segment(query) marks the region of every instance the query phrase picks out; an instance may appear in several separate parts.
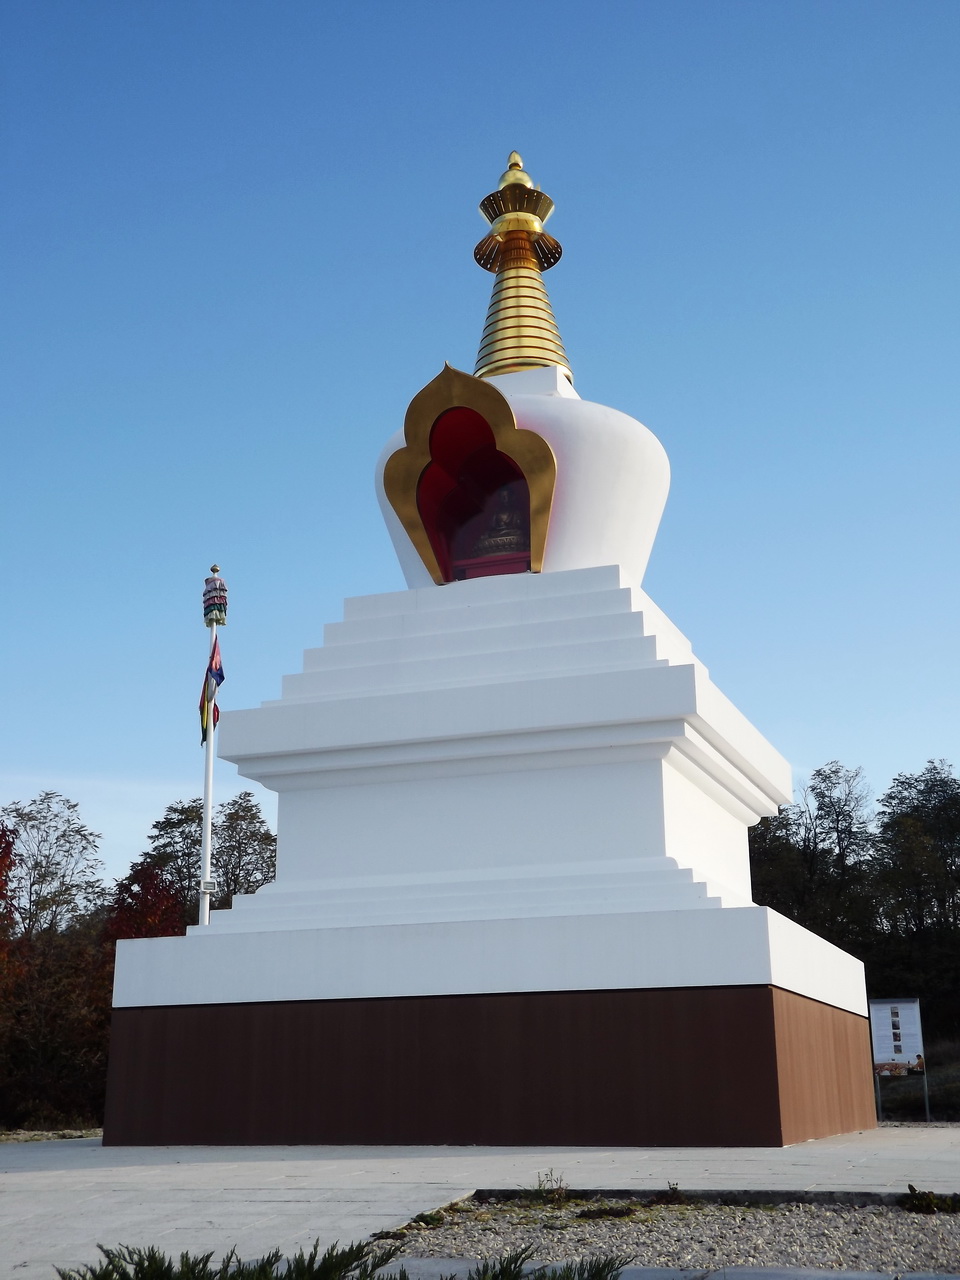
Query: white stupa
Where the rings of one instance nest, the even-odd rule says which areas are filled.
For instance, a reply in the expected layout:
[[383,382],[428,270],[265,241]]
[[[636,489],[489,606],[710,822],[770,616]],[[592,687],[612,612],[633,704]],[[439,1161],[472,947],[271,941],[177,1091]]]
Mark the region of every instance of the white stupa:
[[[222,716],[220,754],[279,795],[278,879],[182,937],[119,943],[107,1142],[216,1141],[778,1144],[874,1124],[863,970],[855,959],[752,900],[746,830],[791,798],[789,765],[714,685],[685,638],[641,589],[669,484],[668,458],[653,433],[628,415],[578,397],[542,280],[561,248],[542,228],[553,202],[534,187],[515,152],[498,188],[480,206],[491,225],[475,256],[497,276],[475,377],[447,367],[415,398],[377,465],[378,495],[409,590],[350,600],[273,702]],[[217,1083],[217,1099],[200,1102],[169,1064],[183,1054]],[[457,1102],[476,1083],[499,1099],[493,1106]],[[539,1049],[550,1064],[549,1080],[528,1070]]]

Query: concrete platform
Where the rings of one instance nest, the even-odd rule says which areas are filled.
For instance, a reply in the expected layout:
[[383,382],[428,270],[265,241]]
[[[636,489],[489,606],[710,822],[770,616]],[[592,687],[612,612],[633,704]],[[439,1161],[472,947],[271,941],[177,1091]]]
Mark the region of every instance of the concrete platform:
[[535,1186],[538,1174],[552,1169],[573,1187],[659,1189],[674,1181],[682,1188],[741,1190],[816,1190],[902,1192],[908,1182],[943,1194],[960,1190],[960,1126],[889,1127],[780,1148],[620,1148],[603,1150],[590,1148],[236,1147],[103,1148],[97,1139],[0,1144],[0,1277],[53,1280],[53,1265],[74,1266],[95,1261],[97,1243],[155,1244],[171,1253],[214,1249],[218,1255],[236,1245],[242,1257],[257,1257],[276,1245],[289,1253],[319,1237],[323,1244],[358,1240],[479,1188]]

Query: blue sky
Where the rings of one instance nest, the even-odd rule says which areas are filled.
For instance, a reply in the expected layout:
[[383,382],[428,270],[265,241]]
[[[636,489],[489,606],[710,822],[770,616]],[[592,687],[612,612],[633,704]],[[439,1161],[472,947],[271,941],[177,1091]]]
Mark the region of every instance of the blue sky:
[[[543,5],[232,0],[7,0],[2,27],[2,363],[3,499],[0,505],[0,802],[55,788],[79,801],[113,875],[122,874],[168,802],[200,793],[202,768],[195,711],[207,645],[198,602],[206,567],[216,558],[232,591],[222,705],[242,708],[273,696],[347,596],[404,586],[373,497],[374,460],[414,393],[447,362],[472,370],[492,279],[471,261],[483,227],[475,205],[494,186],[512,147],[558,205],[550,227],[566,251],[547,282],[580,394],[634,414],[658,434],[672,460],[673,486],[645,586],[689,636],[721,687],[793,763],[800,778],[832,757],[864,768],[875,791],[934,756],[958,763],[957,596],[960,238],[960,6],[955,1],[618,0]],[[246,785],[218,763],[219,796]]]

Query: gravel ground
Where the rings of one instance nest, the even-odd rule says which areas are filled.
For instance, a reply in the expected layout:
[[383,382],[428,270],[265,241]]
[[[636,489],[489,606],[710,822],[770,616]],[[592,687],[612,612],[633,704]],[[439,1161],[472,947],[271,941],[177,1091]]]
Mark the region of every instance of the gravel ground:
[[0,1130],[0,1142],[25,1142],[84,1138],[102,1138],[102,1128],[90,1128],[86,1129],[32,1130]]
[[557,1262],[604,1254],[628,1255],[632,1265],[712,1270],[724,1266],[813,1267],[831,1270],[960,1272],[960,1214],[921,1215],[892,1207],[793,1203],[762,1207],[722,1205],[639,1205],[635,1202],[603,1201],[607,1206],[634,1206],[629,1217],[578,1219],[578,1211],[596,1206],[573,1201],[556,1208],[514,1201],[478,1203],[469,1199],[424,1216],[441,1219],[438,1225],[408,1223],[401,1240],[401,1257],[493,1258],[518,1248],[533,1246],[535,1262]]

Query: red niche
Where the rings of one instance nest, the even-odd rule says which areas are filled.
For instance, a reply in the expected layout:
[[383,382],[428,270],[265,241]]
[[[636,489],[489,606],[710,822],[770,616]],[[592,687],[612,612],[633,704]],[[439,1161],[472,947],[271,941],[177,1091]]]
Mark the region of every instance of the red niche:
[[476,410],[457,406],[442,413],[435,422],[429,436],[430,461],[421,474],[417,489],[417,507],[445,581],[530,571],[530,501],[527,481],[515,462],[497,449],[493,430]]

